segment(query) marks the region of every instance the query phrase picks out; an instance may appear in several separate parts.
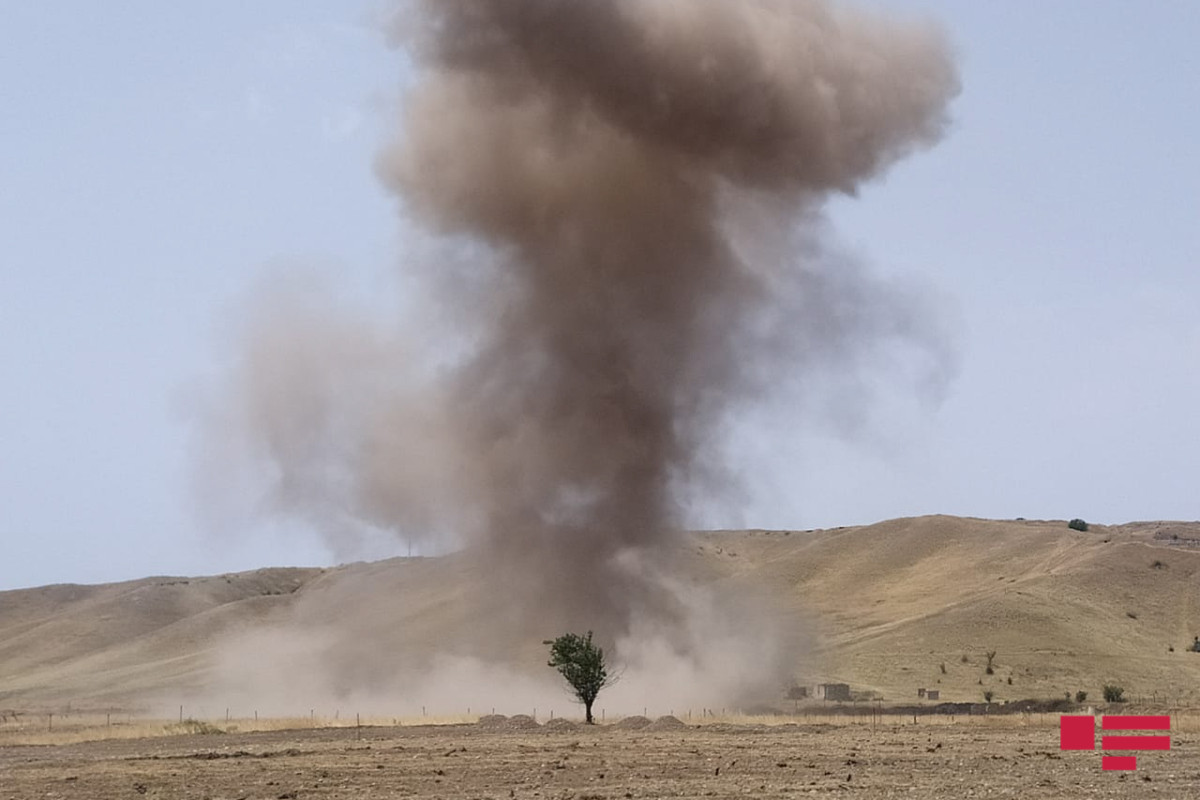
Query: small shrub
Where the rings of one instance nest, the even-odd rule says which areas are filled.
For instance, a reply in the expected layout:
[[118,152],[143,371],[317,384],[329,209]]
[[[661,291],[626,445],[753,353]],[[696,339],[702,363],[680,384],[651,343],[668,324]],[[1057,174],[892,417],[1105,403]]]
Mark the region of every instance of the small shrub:
[[1155,560],[1152,564],[1150,568],[1158,570],[1165,569],[1167,565],[1163,561],[1159,560]]
[[940,665],[940,670],[941,674],[947,674],[947,670],[946,666],[944,662],[943,661]]
[[1009,677],[1008,675],[1007,681],[1008,685],[1012,685],[1013,682],[1011,674]]
[[1080,690],[1075,693],[1075,703],[1082,703],[1086,701],[1088,695],[1089,694],[1085,691]]
[[1175,649],[1174,649],[1173,645],[1169,645],[1168,648],[1168,652],[1172,652],[1173,653]]
[[187,718],[177,725],[169,726],[171,730],[188,734],[199,735],[205,735],[222,734],[226,732],[218,727],[207,722],[191,718]]
[[1069,521],[1068,527],[1074,530],[1085,532],[1088,530],[1088,524],[1082,519],[1076,518]]
[[1126,614],[1127,617],[1134,620],[1138,619],[1138,617],[1136,613],[1131,611],[1127,611]]
[[961,663],[965,664],[969,663],[968,655],[964,654],[961,657]]
[[1124,702],[1123,692],[1123,688],[1117,685],[1105,684],[1102,690],[1105,701],[1111,703],[1119,703]]
[[994,667],[993,667],[996,651],[986,651],[986,666],[985,671],[987,675],[994,675]]
[[990,690],[984,690],[983,695],[985,702],[989,703],[993,700],[994,692]]

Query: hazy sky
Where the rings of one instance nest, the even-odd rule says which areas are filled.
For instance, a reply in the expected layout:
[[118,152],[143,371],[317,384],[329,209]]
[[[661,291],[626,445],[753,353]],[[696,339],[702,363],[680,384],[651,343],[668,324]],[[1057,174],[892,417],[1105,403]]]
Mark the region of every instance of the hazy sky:
[[[303,267],[325,272],[358,297],[386,295],[406,247],[393,203],[372,174],[372,159],[393,117],[405,64],[371,24],[372,3],[271,2],[174,4],[6,3],[0,6],[0,588],[333,561],[315,535],[283,520],[211,530],[201,520],[189,478],[195,402],[222,372],[242,302],[265,274]],[[1200,4],[1187,0],[1134,3],[1087,0],[993,3],[877,0],[872,4],[939,19],[960,53],[963,87],[948,140],[831,208],[832,227],[843,248],[885,278],[912,284],[938,300],[958,359],[958,373],[937,397],[903,393],[881,377],[873,420],[848,440],[780,411],[748,417],[736,448],[752,488],[743,507],[702,519],[709,524],[804,528],[854,524],[924,513],[1095,520],[1200,519],[1200,272]]]

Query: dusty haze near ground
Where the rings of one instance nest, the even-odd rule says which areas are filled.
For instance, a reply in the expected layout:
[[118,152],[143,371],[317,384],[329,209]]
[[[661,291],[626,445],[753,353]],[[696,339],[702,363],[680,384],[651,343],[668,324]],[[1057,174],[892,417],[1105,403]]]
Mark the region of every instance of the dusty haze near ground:
[[[1200,523],[1140,523],[1073,531],[1062,521],[1001,521],[928,516],[842,530],[705,533],[686,537],[679,553],[680,581],[719,597],[750,585],[769,596],[781,617],[764,622],[762,637],[774,629],[801,628],[811,634],[807,657],[789,664],[789,676],[801,683],[848,682],[857,691],[875,690],[889,703],[915,702],[917,688],[941,689],[943,700],[979,702],[987,689],[997,701],[1058,698],[1082,690],[1096,700],[1104,683],[1119,683],[1131,697],[1186,705],[1200,703],[1200,655],[1185,651],[1200,630]],[[265,713],[292,716],[347,714],[433,713],[558,711],[560,716],[574,708],[546,663],[541,638],[509,639],[502,658],[487,666],[444,645],[485,633],[489,617],[460,598],[457,586],[486,567],[465,553],[436,558],[400,559],[321,570],[264,569],[257,572],[199,578],[159,578],[97,586],[62,585],[0,593],[0,709],[117,708],[175,714],[181,703],[196,717]],[[613,713],[666,713],[728,704],[725,684],[691,682],[666,670],[657,684],[623,683],[604,693],[598,705]],[[711,644],[712,673],[733,681],[746,653],[728,653],[696,631],[701,646]],[[996,650],[994,676],[985,674],[985,652]],[[747,632],[748,647],[770,648]],[[779,706],[785,686],[778,686],[773,698]]]

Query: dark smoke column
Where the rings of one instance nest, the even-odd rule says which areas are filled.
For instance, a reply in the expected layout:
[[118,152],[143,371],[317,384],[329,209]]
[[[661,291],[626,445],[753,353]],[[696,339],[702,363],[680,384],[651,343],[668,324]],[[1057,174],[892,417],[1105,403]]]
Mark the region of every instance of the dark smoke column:
[[[492,554],[496,575],[538,585],[525,602],[547,605],[572,597],[562,621],[623,629],[631,617],[664,602],[621,554],[660,554],[681,520],[678,489],[717,468],[706,456],[715,425],[770,371],[798,368],[815,353],[849,347],[860,333],[843,315],[823,317],[827,303],[854,304],[855,286],[824,280],[819,248],[796,248],[812,231],[823,196],[848,192],[902,156],[941,137],[946,103],[958,90],[955,70],[939,32],[802,0],[428,0],[404,5],[398,18],[418,68],[416,84],[404,103],[400,137],[380,158],[380,172],[418,224],[457,240],[474,259],[431,276],[447,318],[466,327],[469,355],[456,367],[440,397],[463,457],[450,481],[461,482],[462,502],[478,510],[479,537]],[[779,325],[793,308],[804,312],[793,335]]]

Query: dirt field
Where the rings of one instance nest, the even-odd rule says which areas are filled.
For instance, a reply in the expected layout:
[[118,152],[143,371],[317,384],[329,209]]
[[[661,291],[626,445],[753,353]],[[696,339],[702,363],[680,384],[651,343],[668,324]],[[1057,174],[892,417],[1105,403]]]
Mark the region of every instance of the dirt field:
[[73,744],[0,746],[0,799],[17,798],[378,798],[598,798],[843,796],[862,798],[1079,798],[1136,797],[1183,798],[1200,796],[1200,735],[1174,731],[1171,752],[1140,754],[1138,771],[1126,774],[1101,772],[1099,753],[1059,752],[1055,719],[1038,724],[1014,719],[975,724],[895,724],[746,726],[724,725],[632,730],[615,725],[588,728],[559,721],[558,727],[497,724],[315,729],[104,740]]

